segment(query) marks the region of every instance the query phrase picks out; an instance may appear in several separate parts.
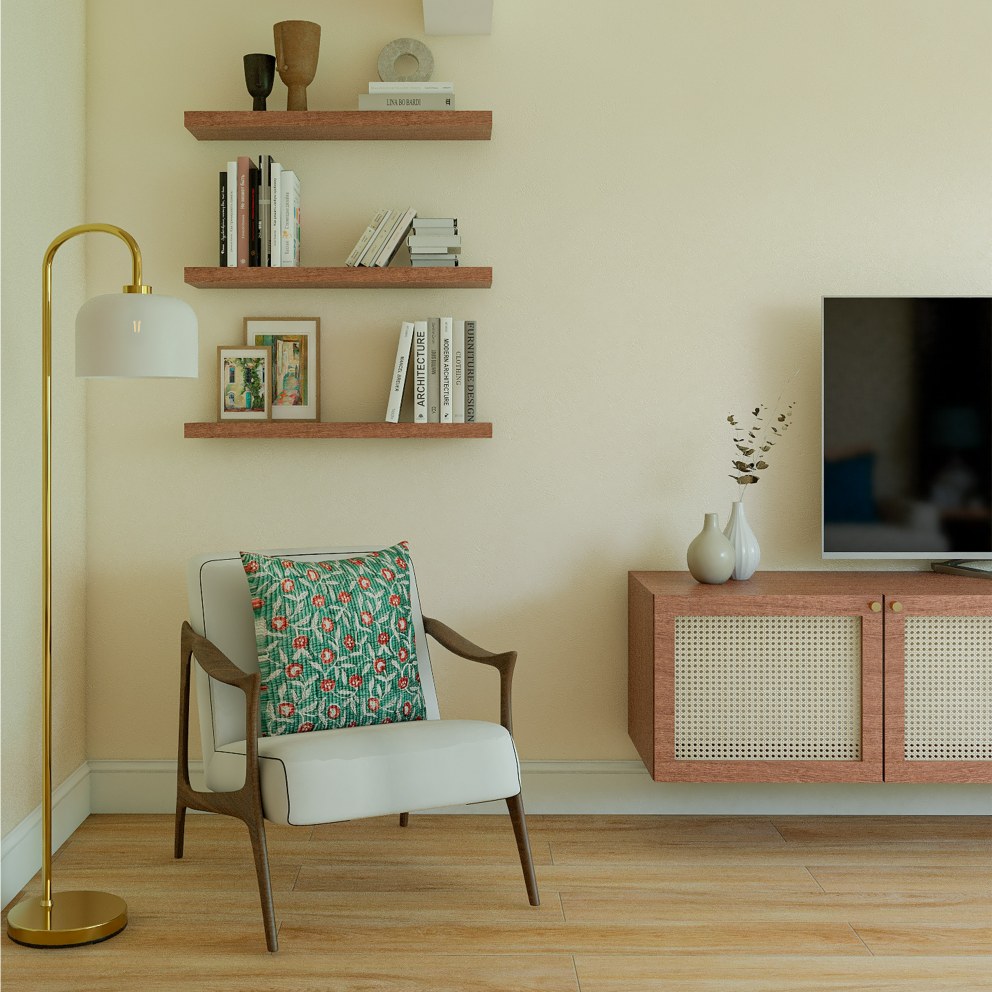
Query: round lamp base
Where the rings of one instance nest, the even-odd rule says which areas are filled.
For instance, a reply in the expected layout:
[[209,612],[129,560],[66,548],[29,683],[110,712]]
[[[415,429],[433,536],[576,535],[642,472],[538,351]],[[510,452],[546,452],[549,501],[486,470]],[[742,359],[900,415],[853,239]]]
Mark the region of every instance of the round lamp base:
[[52,894],[52,907],[43,907],[39,896],[24,900],[8,911],[7,934],[13,941],[27,946],[43,948],[71,947],[103,941],[119,933],[127,924],[127,907],[123,899],[107,893],[90,891],[68,891]]

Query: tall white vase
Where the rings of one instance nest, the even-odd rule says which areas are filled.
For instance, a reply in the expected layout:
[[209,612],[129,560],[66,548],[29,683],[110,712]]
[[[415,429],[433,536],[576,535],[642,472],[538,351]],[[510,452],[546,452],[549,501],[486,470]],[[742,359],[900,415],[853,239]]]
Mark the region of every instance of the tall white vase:
[[734,548],[735,562],[732,578],[738,580],[748,580],[757,569],[760,559],[760,549],[755,535],[747,522],[742,501],[733,501],[730,518],[724,533]]

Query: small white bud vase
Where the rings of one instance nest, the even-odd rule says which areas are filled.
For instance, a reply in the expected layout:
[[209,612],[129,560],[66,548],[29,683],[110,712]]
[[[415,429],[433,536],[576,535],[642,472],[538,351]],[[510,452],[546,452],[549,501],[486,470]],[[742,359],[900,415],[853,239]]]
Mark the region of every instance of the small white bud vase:
[[735,559],[733,546],[730,541],[719,529],[718,515],[714,513],[705,513],[703,528],[690,544],[687,551],[687,565],[692,577],[701,583],[718,584],[726,582],[731,576],[734,569]]
[[747,521],[742,502],[738,500],[733,502],[729,522],[724,532],[734,548],[735,558],[735,565],[732,576],[735,580],[747,580],[756,572],[760,559],[760,549],[755,535]]

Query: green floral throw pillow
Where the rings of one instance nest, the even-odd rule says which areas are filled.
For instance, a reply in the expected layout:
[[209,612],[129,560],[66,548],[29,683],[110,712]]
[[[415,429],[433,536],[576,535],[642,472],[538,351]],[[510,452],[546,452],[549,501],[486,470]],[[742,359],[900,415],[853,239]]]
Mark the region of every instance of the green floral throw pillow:
[[410,593],[410,558],[406,541],[393,547],[345,559],[309,562],[245,552],[241,555],[251,595],[261,676],[261,721],[263,736],[424,719],[425,709],[416,657]]

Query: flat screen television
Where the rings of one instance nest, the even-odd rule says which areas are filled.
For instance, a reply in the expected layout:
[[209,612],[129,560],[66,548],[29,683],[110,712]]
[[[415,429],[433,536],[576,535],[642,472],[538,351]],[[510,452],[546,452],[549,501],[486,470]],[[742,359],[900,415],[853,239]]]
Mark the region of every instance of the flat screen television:
[[923,298],[826,297],[822,314],[823,400],[822,557],[850,559],[992,559],[992,297]]

